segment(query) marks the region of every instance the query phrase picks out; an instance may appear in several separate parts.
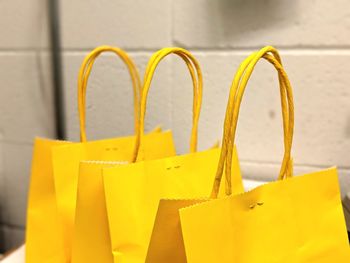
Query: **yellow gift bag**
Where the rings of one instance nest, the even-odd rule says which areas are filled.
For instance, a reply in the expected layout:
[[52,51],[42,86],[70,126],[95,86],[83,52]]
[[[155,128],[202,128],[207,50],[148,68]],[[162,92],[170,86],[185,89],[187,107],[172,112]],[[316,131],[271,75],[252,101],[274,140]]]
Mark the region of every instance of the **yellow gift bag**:
[[[56,192],[54,182],[52,162],[52,149],[54,146],[72,144],[70,142],[36,138],[34,144],[31,178],[28,200],[26,235],[26,262],[66,262],[65,252],[64,248],[61,224],[59,222],[56,200]],[[135,104],[135,124],[138,125],[139,98],[138,94],[140,87],[140,83],[137,71],[132,62],[122,50],[116,48],[116,50],[127,64],[130,72],[133,83]],[[86,73],[80,86],[84,88],[79,91],[82,95],[85,92],[87,77],[93,65],[89,63]],[[85,100],[79,95],[79,102],[84,104],[79,106],[80,117],[85,115],[84,108]],[[95,55],[99,52],[106,51],[114,48],[106,46],[102,46],[95,50]],[[81,127],[82,136],[85,135],[84,128],[84,124]],[[173,144],[171,143],[170,151],[173,151]],[[160,132],[157,128],[156,132]]]
[[[53,147],[52,152],[52,157],[54,178],[56,193],[57,206],[60,223],[63,231],[63,240],[66,260],[71,261],[71,254],[75,212],[79,170],[79,162],[83,160],[109,160],[128,161],[132,160],[135,141],[135,136],[124,137],[87,142],[85,132],[85,98],[87,81],[94,62],[98,55],[104,52],[112,52],[118,55],[127,65],[130,72],[134,87],[139,91],[139,79],[137,71],[134,65],[126,53],[117,48],[111,47],[103,47],[96,49],[85,58],[80,71],[78,84],[79,96],[79,108],[81,113],[80,124],[82,128],[81,139],[81,143],[77,143],[66,145],[68,147]],[[175,150],[173,145],[171,131],[151,133],[145,136],[145,140],[148,147],[143,149],[141,157],[149,159],[171,156],[175,155]],[[135,128],[138,129],[138,122],[139,100],[135,97],[136,101],[135,106]]]
[[[118,165],[118,162],[98,161],[84,161],[80,163],[77,196],[77,200],[75,216],[74,231],[72,251],[72,263],[78,263],[113,262],[113,257],[111,251],[111,245],[109,232],[102,177],[102,168]],[[155,150],[163,147],[162,141],[149,138],[156,135],[148,135],[143,142],[143,154],[142,159],[148,160],[155,159],[162,157]],[[197,82],[198,77],[194,75],[196,71],[191,63],[187,63],[192,76],[194,92],[197,92]],[[196,122],[199,120],[194,118]],[[196,102],[194,99],[194,106]],[[185,56],[184,59],[188,60]]]
[[[187,259],[188,263],[207,262],[253,263],[270,262],[311,263],[350,262],[349,249],[344,218],[342,209],[336,167],[295,177],[285,178],[291,151],[294,120],[294,109],[292,93],[289,81],[278,59],[278,52],[273,47],[265,47],[253,56],[253,58],[244,72],[240,81],[232,84],[229,105],[234,105],[234,110],[229,112],[228,119],[232,125],[230,129],[225,129],[227,138],[232,138],[228,148],[225,172],[230,173],[230,158],[235,136],[240,105],[243,93],[247,83],[258,60],[263,56],[275,65],[284,83],[288,100],[287,106],[289,123],[283,161],[278,181],[263,185],[243,194],[231,196],[180,209],[180,218]],[[216,196],[222,173],[218,171],[218,175],[215,179],[213,197]]]
[[[162,199],[160,201],[148,249],[146,261],[148,263],[162,262],[175,263],[187,262],[185,250],[183,242],[179,213],[179,209],[192,205],[208,201],[210,199],[176,200]],[[228,105],[224,128],[223,149],[220,158],[220,166],[218,170],[222,175],[224,164],[225,159],[226,161],[227,147],[229,142],[228,137],[224,138],[227,132],[224,132],[231,127],[230,122],[228,118],[232,111],[233,105]],[[283,110],[283,125],[285,137],[285,146],[288,142],[287,140],[288,124],[288,112]],[[282,77],[279,75],[281,96],[281,102],[284,109],[286,104],[285,89]],[[227,194],[230,194],[232,186],[231,183],[231,172],[225,175],[229,177],[227,183]],[[292,162],[290,160],[287,172],[283,177],[289,177],[292,173]],[[238,163],[236,151],[233,156],[230,151],[230,159],[233,159],[230,163],[234,164]],[[238,188],[233,188],[233,194],[237,194],[241,192],[242,188],[241,187],[242,185],[239,181]],[[242,67],[246,67],[254,56],[249,56]],[[216,197],[219,189],[217,184],[213,192],[213,197]],[[237,75],[234,79],[238,80],[241,76]],[[233,173],[239,174],[239,170],[233,171]],[[234,168],[238,167],[237,164]],[[241,178],[236,176],[235,178]]]
[[[202,76],[197,60],[187,51],[180,48],[170,48],[156,53],[149,62],[147,69],[148,74],[145,75],[143,91],[141,99],[140,124],[135,155],[143,148],[144,140],[143,132],[147,95],[155,69],[162,58],[172,53],[181,56],[188,65],[188,59],[196,68],[198,77],[198,91],[194,93],[197,103],[194,104],[194,124],[192,128],[190,154],[149,161],[142,161],[132,164],[120,165],[103,169],[103,176],[107,211],[114,262],[132,263],[137,262],[146,262],[147,250],[158,208],[159,201],[163,198],[168,198],[173,200],[164,200],[165,208],[173,211],[177,207],[179,202],[190,204],[196,201],[195,199],[208,198],[212,185],[212,174],[215,172],[220,155],[220,149],[213,149],[201,152],[195,152],[197,143],[197,129],[202,92]],[[242,191],[238,163],[234,163],[236,192]],[[172,224],[176,218],[166,217],[167,223]],[[160,244],[172,242],[172,240],[162,240]]]
[[49,140],[50,139],[35,138],[32,164],[31,177],[28,200],[26,230],[26,262],[31,263],[45,262],[54,263],[64,262],[63,246],[62,241],[62,230],[58,227],[58,222],[56,200],[52,167],[51,148],[55,145],[67,144],[68,142]]

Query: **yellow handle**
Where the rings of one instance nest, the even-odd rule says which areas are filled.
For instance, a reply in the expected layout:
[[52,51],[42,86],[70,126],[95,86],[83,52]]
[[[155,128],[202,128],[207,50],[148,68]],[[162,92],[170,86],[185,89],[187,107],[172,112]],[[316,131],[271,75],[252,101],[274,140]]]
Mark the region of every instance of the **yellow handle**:
[[[284,137],[284,147],[287,148],[288,138],[288,128],[289,116],[288,116],[286,92],[285,87],[283,82],[283,78],[278,71],[279,86],[280,90],[280,96],[282,112],[283,127]],[[236,74],[235,79],[235,83],[239,83],[240,80],[246,69],[248,65],[247,63],[250,63],[256,54],[258,52],[255,52],[248,57],[243,64],[244,66],[238,70],[238,74]],[[293,176],[293,162],[291,157],[288,163],[286,172],[282,178],[288,178]],[[230,160],[232,160],[232,156],[233,150],[231,149],[227,154],[226,160],[227,165],[231,165],[231,162],[227,163]],[[275,59],[282,65],[282,62],[280,56],[277,51],[273,54]],[[228,106],[229,113],[228,111],[227,116],[232,116],[232,109]],[[227,169],[226,171],[226,181],[231,178]],[[230,191],[231,187],[226,182],[226,190]],[[231,140],[231,134],[227,139]],[[272,64],[274,62],[270,61]],[[264,58],[268,60],[268,58]],[[224,145],[227,146],[227,144]]]
[[78,105],[80,124],[80,138],[82,142],[86,142],[86,114],[85,110],[86,98],[86,89],[88,80],[94,63],[97,57],[102,53],[107,52],[111,52],[117,55],[124,62],[128,69],[132,82],[134,98],[134,115],[135,133],[138,129],[139,115],[139,98],[141,91],[141,83],[138,71],[134,63],[125,51],[119,48],[110,46],[101,46],[96,48],[90,53],[86,56],[82,64],[79,72],[78,81]]
[[[214,185],[212,193],[212,197],[216,197],[220,184],[221,180],[221,176],[223,173],[225,161],[226,159],[226,166],[231,164],[232,154],[232,150],[227,154],[227,148],[230,143],[231,136],[228,134],[231,132],[226,130],[231,126],[229,118],[232,114],[233,106],[229,103],[227,107],[225,120],[223,140],[223,145],[216,177],[216,182]],[[246,69],[256,54],[256,52],[252,54],[242,62],[233,81],[233,85],[238,85],[239,82]],[[288,112],[284,110],[282,111],[283,119],[284,141],[285,148],[287,142],[288,116]],[[285,109],[285,105],[286,103],[284,85],[281,79],[281,77],[279,74],[280,89],[282,109]],[[232,190],[231,185],[231,175],[228,169],[225,170],[226,174],[226,192],[229,196]],[[286,177],[291,176],[292,172],[292,165],[290,165],[286,174]],[[235,99],[231,96],[236,95],[231,92],[229,101],[233,101]],[[277,60],[281,61],[278,55]]]
[[[232,118],[232,122],[231,133],[229,137],[230,141],[228,150],[227,161],[232,156],[232,149],[234,141],[235,136],[240,105],[246,85],[258,60],[263,57],[273,64],[278,71],[280,76],[280,80],[282,81],[285,88],[287,99],[287,101],[284,105],[282,102],[282,110],[285,111],[287,106],[288,110],[288,115],[284,114],[283,116],[288,116],[288,126],[287,135],[285,138],[286,142],[284,155],[279,175],[279,179],[287,178],[290,174],[292,167],[288,173],[288,166],[292,166],[291,154],[291,150],[293,134],[294,124],[294,113],[293,96],[292,91],[288,77],[283,68],[279,62],[275,57],[279,57],[277,50],[272,47],[266,47],[257,53],[251,64],[248,66],[247,73],[244,75],[236,94],[236,100],[234,103],[234,110]],[[229,163],[227,162],[228,166],[226,168],[227,177],[226,181],[230,179],[228,176],[231,170],[231,162]],[[274,56],[269,55],[268,53],[272,53]]]
[[[284,122],[284,134],[285,150],[279,177],[280,180],[291,175],[292,167],[291,152],[294,124],[294,111],[292,90],[287,75],[279,62],[280,60],[277,50],[272,47],[266,47],[258,52],[254,53],[245,60],[241,65],[238,70],[231,87],[230,95],[225,118],[223,145],[220,159],[216,175],[212,192],[212,197],[216,199],[218,192],[226,160],[225,174],[226,172],[226,193],[231,194],[231,167],[232,155],[235,138],[240,105],[247,83],[253,71],[256,64],[262,56],[275,66],[279,74],[280,86],[284,91],[281,92],[281,102]],[[273,54],[274,56],[269,55],[269,53]],[[287,96],[287,102],[285,99]]]
[[156,69],[159,63],[162,59],[170,54],[174,54],[180,56],[185,62],[190,72],[193,84],[193,90],[194,94],[193,103],[193,124],[191,133],[190,146],[190,152],[195,152],[197,149],[197,144],[198,124],[201,106],[202,98],[202,90],[203,86],[202,73],[199,64],[192,54],[188,51],[181,48],[173,47],[171,48],[164,48],[155,53],[151,58],[147,66],[145,73],[140,106],[140,117],[139,128],[136,134],[136,139],[134,153],[133,157],[131,161],[134,162],[137,160],[139,152],[141,148],[142,144],[142,139],[144,135],[144,129],[147,98],[153,76]]
[[[180,52],[181,53],[177,53],[185,62],[187,66],[189,71],[190,71],[191,77],[193,84],[193,90],[194,94],[193,101],[193,112],[195,112],[197,107],[197,103],[196,99],[198,95],[197,87],[196,70],[189,60],[187,59],[185,54],[183,54]],[[154,53],[150,59],[150,61],[152,60],[153,62],[156,58],[156,57],[160,56],[162,52],[167,52],[165,51],[173,48],[164,48],[160,50],[158,50],[155,54]],[[147,67],[146,69],[145,76],[148,76],[149,74],[150,67]],[[195,125],[195,120],[196,122],[195,116],[197,115],[193,114],[192,125]]]

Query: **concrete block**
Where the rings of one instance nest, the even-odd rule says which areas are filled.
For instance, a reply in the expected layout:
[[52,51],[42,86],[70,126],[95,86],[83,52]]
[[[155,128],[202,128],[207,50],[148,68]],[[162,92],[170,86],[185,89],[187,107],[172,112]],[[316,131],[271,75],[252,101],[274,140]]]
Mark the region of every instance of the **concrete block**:
[[174,42],[180,46],[212,49],[219,48],[236,48],[259,47],[270,44],[280,47],[320,47],[324,46],[331,47],[343,47],[350,44],[348,36],[348,30],[350,26],[350,19],[349,2],[345,0],[337,0],[333,1],[321,0],[316,2],[299,0],[295,1],[281,1],[269,0],[265,1],[253,0],[222,0],[218,1],[204,0],[189,1],[185,0],[174,1],[174,13],[173,28]]
[[41,47],[48,47],[48,33],[47,10],[46,1],[40,0],[25,1],[17,0],[13,0],[11,1],[1,1],[0,6],[1,13],[0,20],[0,24],[3,25],[1,31],[0,48],[12,50],[15,49],[31,49]]
[[5,200],[2,212],[4,217],[5,224],[18,227],[24,227],[26,220],[27,196],[30,177],[30,173],[32,154],[32,145],[19,143],[4,143],[4,175],[4,182],[6,186],[5,191]]
[[0,130],[5,141],[9,141],[32,142],[35,136],[53,136],[53,125],[52,102],[51,97],[52,91],[52,87],[48,82],[46,78],[48,69],[41,67],[40,69],[41,58],[37,53],[31,52],[2,52],[0,55],[0,76],[1,82],[0,113]]
[[73,49],[92,48],[99,45],[106,44],[128,48],[151,49],[170,45],[171,41],[171,0],[159,1],[155,0],[147,1],[124,1],[120,0],[116,1],[107,1],[109,0],[97,1],[92,0],[84,1],[72,1],[66,0],[61,2],[62,40],[65,48]]

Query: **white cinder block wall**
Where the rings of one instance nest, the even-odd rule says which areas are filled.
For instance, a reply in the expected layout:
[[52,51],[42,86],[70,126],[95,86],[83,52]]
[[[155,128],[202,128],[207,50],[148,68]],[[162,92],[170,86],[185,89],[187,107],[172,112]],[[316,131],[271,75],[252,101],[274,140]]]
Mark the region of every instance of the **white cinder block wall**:
[[[294,147],[293,153],[296,173],[300,173],[338,164],[343,195],[350,189],[350,2],[345,0],[290,1],[262,0],[151,0],[145,1],[99,0],[72,1],[61,0],[61,23],[68,134],[70,140],[77,140],[79,133],[76,105],[76,81],[80,63],[87,52],[97,45],[106,44],[119,46],[129,51],[142,72],[152,52],[164,46],[182,46],[193,52],[201,63],[205,80],[203,106],[200,123],[199,142],[201,150],[211,146],[221,135],[225,107],[230,84],[239,62],[253,50],[271,44],[279,48],[294,89],[296,116]],[[3,248],[14,247],[23,241],[26,201],[33,136],[53,136],[52,101],[45,0],[22,1],[1,1],[0,76],[1,85],[0,113],[0,241]],[[243,101],[239,125],[237,145],[245,178],[274,179],[277,174],[282,155],[282,135],[278,86],[274,70],[266,62],[260,62],[252,78]],[[97,61],[88,86],[88,138],[95,139],[133,133],[133,118],[131,85],[126,69],[119,60],[110,55],[105,55]],[[192,89],[188,72],[180,59],[169,57],[160,65],[153,82],[147,116],[147,128],[161,123],[163,127],[173,129],[177,146],[179,152],[187,152],[191,120]]]

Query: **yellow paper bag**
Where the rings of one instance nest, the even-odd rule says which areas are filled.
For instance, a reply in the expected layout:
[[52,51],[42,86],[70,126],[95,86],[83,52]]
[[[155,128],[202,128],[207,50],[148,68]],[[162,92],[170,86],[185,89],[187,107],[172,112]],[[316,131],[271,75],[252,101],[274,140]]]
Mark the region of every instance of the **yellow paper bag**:
[[[118,165],[121,162],[97,161],[82,161],[80,165],[77,194],[77,200],[75,217],[73,243],[72,258],[72,263],[85,262],[113,262],[106,210],[102,177],[102,168]],[[162,142],[145,137],[142,148],[144,156],[139,155],[142,159],[147,160],[158,159],[165,156],[159,156],[154,149],[159,149],[163,147],[162,143],[157,146],[157,142]],[[197,76],[193,75],[195,70],[190,62],[188,65],[193,81],[193,87],[195,92],[197,92]],[[198,118],[193,118],[194,122],[198,121]],[[194,99],[194,105],[197,103]],[[194,127],[198,124],[194,123]]]
[[[284,155],[278,181],[257,187],[251,191],[238,195],[232,195],[225,198],[212,200],[193,206],[180,209],[180,219],[187,260],[188,263],[207,262],[253,263],[268,262],[311,263],[350,262],[349,248],[341,202],[336,167],[296,177],[286,176],[291,153],[294,122],[294,109],[292,92],[288,78],[279,61],[277,51],[271,47],[266,47],[254,55],[249,65],[245,71],[241,80],[232,84],[229,105],[234,105],[234,109],[229,114],[228,119],[232,124],[231,129],[225,129],[227,138],[232,138],[227,152],[226,171],[229,175],[231,170],[230,163],[230,153],[234,144],[240,104],[244,90],[256,64],[261,57],[265,57],[274,64],[282,78],[288,102],[284,109],[288,109],[288,129]],[[214,189],[218,189],[220,183],[221,175],[215,178]]]
[[[26,233],[26,262],[60,262],[67,262],[66,252],[64,248],[62,226],[59,221],[57,209],[55,184],[54,183],[52,160],[52,149],[54,146],[71,144],[70,142],[36,138],[34,145],[31,178],[28,199]],[[135,128],[137,128],[138,122],[139,100],[139,95],[140,83],[137,71],[132,62],[122,50],[107,46],[103,46],[96,49],[94,53],[96,56],[100,52],[107,51],[112,49],[119,53],[127,63],[131,76],[134,90],[135,110]],[[89,63],[83,79],[81,80],[79,94],[79,108],[80,116],[85,115],[85,99],[81,96],[85,92],[87,79],[92,67],[92,63]],[[86,139],[85,132],[85,119],[80,119],[81,129],[81,137]],[[172,142],[171,144],[170,151],[174,152]],[[92,62],[95,56],[91,56]],[[169,135],[165,135],[168,139]]]
[[[159,205],[148,250],[146,261],[147,263],[162,262],[175,262],[173,263],[187,262],[186,255],[183,243],[179,213],[179,209],[192,205],[207,201],[210,199],[180,200],[161,199]],[[227,151],[227,144],[230,141],[224,136],[223,142],[224,143],[218,170],[222,175],[225,158]],[[280,75],[279,77],[280,81],[281,101],[283,108],[286,103],[284,84]],[[224,130],[229,129],[231,125],[230,125],[228,117],[232,111],[233,105],[228,105],[225,121]],[[285,135],[287,135],[288,129],[288,112],[283,110],[283,126]],[[237,153],[235,151],[232,157],[233,159],[232,164],[235,164],[233,174],[240,174],[240,171],[237,169],[238,165]],[[229,176],[227,194],[231,194],[231,172],[225,176]],[[289,164],[288,170],[285,176],[288,177],[292,174],[292,161]],[[242,183],[239,183],[239,188],[234,188],[233,194],[237,194],[241,192]],[[242,67],[248,66],[253,56],[250,56],[243,65]],[[214,187],[212,197],[216,197],[219,188]],[[240,75],[236,75],[235,80],[242,77]],[[288,142],[285,138],[285,144]]]
[[[162,58],[172,53],[179,55],[188,63],[192,63],[196,67],[198,88],[194,93],[197,103],[194,103],[194,121],[190,144],[190,154],[131,164],[120,165],[103,169],[103,175],[107,210],[114,262],[130,263],[135,262],[146,262],[147,250],[151,237],[154,222],[156,217],[159,202],[161,198],[180,199],[189,204],[193,203],[193,199],[208,198],[212,187],[212,176],[216,169],[220,155],[220,148],[195,153],[197,142],[197,126],[202,93],[202,76],[197,60],[187,51],[180,48],[173,48],[160,51],[153,56],[148,65],[144,82],[143,93],[141,97],[140,131],[137,135],[136,154],[142,143],[146,101],[148,92],[154,71]],[[234,163],[236,177],[233,179],[235,187],[242,192],[238,163]],[[177,206],[176,202],[167,202],[166,207],[173,205]]]
[[[53,147],[52,152],[52,157],[56,195],[57,205],[60,222],[63,230],[63,241],[65,250],[66,260],[71,261],[71,254],[74,222],[76,203],[79,169],[79,162],[83,160],[107,160],[130,161],[133,157],[133,153],[135,137],[133,136],[86,142],[85,127],[85,98],[87,81],[94,62],[98,55],[104,52],[112,52],[118,55],[128,67],[134,87],[134,92],[140,90],[140,82],[136,68],[130,58],[122,50],[112,47],[100,47],[91,52],[85,59],[80,70],[78,85],[79,95],[79,108],[82,113],[80,123],[82,127],[81,142],[68,145],[70,147]],[[143,148],[141,156],[146,159],[150,159],[171,156],[175,155],[175,150],[173,145],[171,131],[165,132],[157,132],[146,135],[145,138],[147,148]],[[139,100],[135,95],[135,129],[138,129],[138,122]]]

